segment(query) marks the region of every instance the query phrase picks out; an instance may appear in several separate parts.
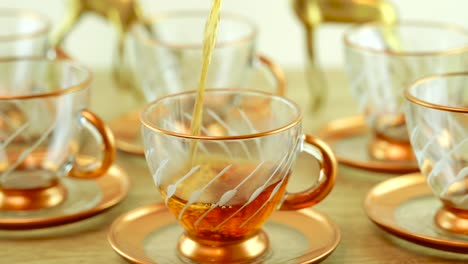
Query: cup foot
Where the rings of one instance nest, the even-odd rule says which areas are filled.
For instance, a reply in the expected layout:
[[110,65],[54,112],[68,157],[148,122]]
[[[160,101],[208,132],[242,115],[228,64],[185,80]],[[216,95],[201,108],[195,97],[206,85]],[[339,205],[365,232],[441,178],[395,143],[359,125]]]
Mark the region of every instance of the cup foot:
[[399,161],[379,160],[371,156],[371,155],[366,147],[374,137],[374,132],[369,129],[366,124],[364,116],[351,116],[329,122],[318,131],[318,136],[327,142],[334,152],[337,158],[340,163],[348,166],[380,172],[395,173],[403,173],[420,171],[416,160],[407,161],[401,160]]
[[213,243],[210,241],[199,241],[185,234],[182,234],[178,242],[178,250],[182,257],[197,263],[249,263],[265,254],[269,246],[269,242],[267,234],[262,229],[257,234],[244,240],[232,242],[217,242]]
[[54,207],[58,205],[64,201],[66,197],[66,189],[59,181],[55,181],[50,185],[46,187],[37,188],[33,189],[0,189],[0,210],[11,211],[25,211],[42,209]]
[[383,137],[377,135],[369,142],[368,149],[370,156],[377,160],[382,161],[416,161],[414,153],[410,143],[402,141],[395,141],[389,140]]
[[468,212],[446,206],[441,207],[435,215],[435,222],[437,226],[448,232],[458,234],[464,235],[468,235]]

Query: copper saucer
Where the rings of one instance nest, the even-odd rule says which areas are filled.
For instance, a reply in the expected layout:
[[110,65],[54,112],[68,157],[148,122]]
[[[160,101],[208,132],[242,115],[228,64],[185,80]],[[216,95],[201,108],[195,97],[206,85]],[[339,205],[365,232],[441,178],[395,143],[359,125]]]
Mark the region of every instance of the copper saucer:
[[426,183],[425,177],[418,173],[415,173],[390,179],[374,187],[368,194],[365,201],[365,209],[370,219],[381,228],[388,232],[406,240],[425,246],[452,252],[464,253],[468,253],[468,236],[458,235],[449,233],[437,227],[434,221],[435,214],[442,205],[442,201],[435,197]]
[[139,118],[140,114],[140,111],[135,111],[133,112],[126,113],[120,116],[116,119],[112,121],[109,125],[114,135],[117,149],[118,149],[124,152],[136,155],[144,155],[144,149],[141,136],[140,129],[140,122]]
[[42,228],[69,223],[95,215],[108,209],[120,202],[127,195],[129,188],[129,179],[125,172],[119,167],[114,165],[110,168],[106,174],[94,180],[77,179],[69,177],[64,177],[61,181],[67,192],[66,199],[60,204],[50,208],[27,211],[0,211],[0,229],[25,229]]
[[372,137],[372,133],[367,127],[363,116],[354,116],[332,121],[319,130],[318,136],[320,137],[328,143],[335,153],[339,162],[349,166],[381,172],[398,173],[406,173],[419,171],[417,163],[410,161],[383,161],[377,160],[371,157],[368,152],[368,143]]
[[[177,254],[177,242],[181,233],[182,229],[171,214],[161,202],[151,205],[141,207],[126,213],[115,220],[110,229],[108,236],[108,240],[115,251],[124,258],[133,263],[182,263]],[[278,211],[273,214],[263,228],[269,237],[271,246],[263,262],[268,263],[312,263],[321,261],[329,255],[338,245],[341,237],[338,226],[326,216],[312,209],[305,209],[298,211]]]

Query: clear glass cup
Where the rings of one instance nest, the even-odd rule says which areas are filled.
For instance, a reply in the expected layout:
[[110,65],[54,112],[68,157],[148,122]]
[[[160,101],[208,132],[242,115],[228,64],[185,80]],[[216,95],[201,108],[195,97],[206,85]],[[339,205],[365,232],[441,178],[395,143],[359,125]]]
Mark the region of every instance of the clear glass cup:
[[415,160],[408,137],[403,107],[404,103],[403,89],[419,78],[428,75],[456,71],[462,71],[468,68],[468,31],[460,27],[432,22],[413,21],[392,24],[378,23],[372,23],[355,26],[346,32],[344,37],[345,47],[346,63],[351,89],[357,101],[360,109],[366,117],[368,125],[375,137],[369,142],[369,152],[372,157],[378,160],[389,161],[404,161]]
[[420,169],[432,191],[443,202],[443,206],[438,212],[435,219],[438,226],[451,232],[468,235],[468,91],[467,87],[468,81],[468,72],[462,73],[451,73],[423,78],[405,90],[406,102],[406,115],[409,135]]
[[[318,203],[329,194],[334,184],[337,165],[335,157],[327,145],[319,140],[302,132],[302,114],[298,106],[288,99],[267,93],[245,89],[213,89],[206,91],[203,112],[202,135],[196,136],[190,135],[190,127],[196,94],[194,91],[171,95],[161,98],[147,106],[141,117],[146,159],[156,185],[169,210],[173,213],[185,230],[179,241],[178,249],[181,256],[197,262],[235,263],[253,259],[262,255],[268,247],[268,239],[261,228],[272,212],[278,208],[282,210],[295,210],[308,207]],[[315,184],[299,194],[286,192],[286,187],[299,151],[310,155],[320,163],[321,168]]]
[[[200,77],[203,55],[203,36],[208,12],[178,11],[154,16],[147,20],[133,25],[130,30],[131,48],[130,65],[134,76],[134,80],[148,102],[169,94],[195,89]],[[232,14],[223,14],[219,24],[217,42],[212,57],[206,86],[212,88],[227,88],[234,87],[241,88],[247,86],[250,77],[257,71],[263,71],[271,73],[270,77],[275,78],[276,90],[270,91],[285,96],[285,83],[283,74],[278,66],[264,56],[256,54],[256,47],[257,29],[255,25],[245,18]]]
[[[113,162],[115,153],[112,134],[103,121],[87,109],[92,74],[85,68],[74,62],[66,60],[48,60],[44,58],[21,58],[19,59],[0,59],[0,211],[27,211],[53,207],[63,202],[66,197],[66,189],[60,182],[63,177],[94,178],[103,175]],[[103,147],[101,161],[89,164],[85,168],[75,161],[79,155],[83,129],[89,131]]]
[[[200,11],[176,11],[165,14],[155,15],[145,21],[141,21],[132,25],[129,32],[126,45],[124,70],[119,72],[131,73],[121,79],[120,84],[127,83],[124,87],[130,87],[131,94],[140,107],[143,102],[149,102],[166,95],[196,89],[199,82],[202,63],[203,49],[203,38],[206,20],[209,13]],[[241,16],[223,13],[220,22],[218,31],[217,44],[213,52],[206,82],[206,88],[246,88],[254,84],[262,90],[281,95],[286,95],[286,84],[284,75],[280,67],[265,56],[256,53],[256,47],[257,29],[253,23]],[[111,122],[111,127],[116,138],[117,147],[126,152],[143,156],[144,149],[139,131],[139,116],[141,109],[127,109]]]
[[29,57],[33,56],[41,57],[47,55],[48,49],[49,49],[48,36],[50,32],[51,25],[48,18],[34,11],[18,9],[0,9],[0,57],[20,57],[25,56]]

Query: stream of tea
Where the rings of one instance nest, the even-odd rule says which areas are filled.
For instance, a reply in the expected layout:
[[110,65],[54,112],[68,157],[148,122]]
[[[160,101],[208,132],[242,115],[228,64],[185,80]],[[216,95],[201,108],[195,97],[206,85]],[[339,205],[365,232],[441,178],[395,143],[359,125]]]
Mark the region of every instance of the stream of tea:
[[[208,19],[206,23],[203,41],[203,56],[202,67],[199,81],[198,86],[196,98],[195,102],[190,130],[191,135],[200,135],[202,125],[203,107],[203,103],[206,85],[206,81],[211,60],[212,53],[215,47],[218,28],[220,17],[221,8],[222,0],[213,0],[211,10]],[[191,142],[190,151],[190,157],[192,161],[194,161],[198,143],[198,139]]]

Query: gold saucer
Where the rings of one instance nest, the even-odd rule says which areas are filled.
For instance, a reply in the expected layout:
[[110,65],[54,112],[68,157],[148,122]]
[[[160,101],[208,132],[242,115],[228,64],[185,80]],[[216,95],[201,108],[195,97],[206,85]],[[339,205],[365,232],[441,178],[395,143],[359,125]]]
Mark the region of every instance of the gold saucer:
[[114,135],[117,149],[122,151],[128,153],[136,155],[144,155],[144,149],[140,131],[140,122],[139,118],[140,114],[140,111],[136,111],[132,112],[126,113],[120,116],[116,119],[112,121],[109,125]]
[[[159,203],[141,207],[126,213],[114,221],[110,228],[108,235],[108,241],[116,252],[128,261],[135,263],[183,263],[177,253],[177,242],[183,230],[176,221],[173,215],[168,211],[163,203]],[[338,245],[341,237],[338,226],[326,216],[312,209],[304,209],[299,211],[278,211],[272,214],[269,221],[264,225],[263,229],[268,235],[270,242],[270,248],[262,260],[266,263],[313,263],[321,261],[331,254]]]
[[442,203],[431,191],[426,182],[426,178],[419,173],[415,173],[390,179],[377,185],[368,194],[365,201],[365,210],[368,216],[373,222],[386,231],[401,238],[424,246],[453,252],[464,253],[468,253],[468,236],[458,235],[450,233],[436,226],[434,216],[441,207]]
[[390,161],[378,160],[371,157],[368,150],[369,143],[373,137],[372,133],[367,127],[363,116],[354,116],[332,121],[319,130],[318,136],[322,139],[326,141],[333,150],[339,162],[346,165],[363,169],[381,172],[396,173],[406,173],[419,171],[418,165],[416,161],[402,161],[394,160]]
[[129,188],[129,179],[125,172],[119,167],[114,165],[110,168],[106,174],[96,179],[78,179],[70,177],[65,177],[61,179],[61,184],[66,190],[67,195],[64,201],[53,207],[43,209],[22,211],[4,210],[0,210],[0,229],[8,229],[12,230],[42,228],[60,225],[77,221],[100,213],[112,207],[124,199],[128,192]]

